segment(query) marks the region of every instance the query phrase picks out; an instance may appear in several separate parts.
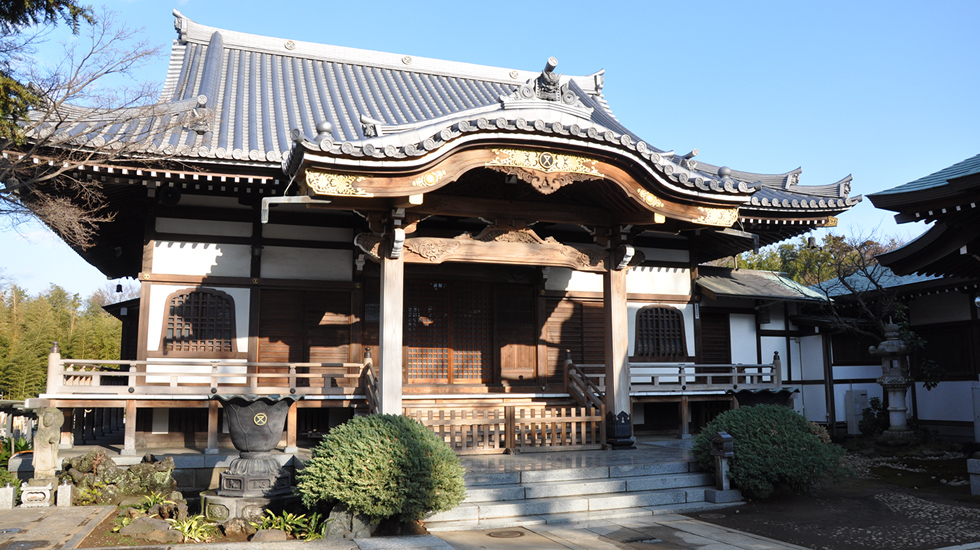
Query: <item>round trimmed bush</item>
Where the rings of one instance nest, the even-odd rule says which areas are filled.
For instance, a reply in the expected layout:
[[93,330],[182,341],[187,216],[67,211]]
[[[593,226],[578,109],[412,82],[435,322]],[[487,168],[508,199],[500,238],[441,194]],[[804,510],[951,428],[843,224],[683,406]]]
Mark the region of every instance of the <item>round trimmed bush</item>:
[[719,415],[707,425],[695,439],[693,453],[700,467],[710,470],[714,469],[714,457],[710,455],[710,437],[718,432],[726,432],[733,437],[734,457],[729,460],[730,479],[746,496],[758,499],[768,498],[778,487],[785,487],[800,493],[805,492],[816,481],[829,476],[839,475],[844,450],[838,446],[822,441],[810,423],[790,408],[777,405],[758,405],[730,410]]
[[352,512],[379,519],[396,518],[402,521],[420,520],[429,512],[450,510],[465,498],[462,467],[455,453],[433,432],[413,419],[396,415],[372,415],[355,418],[333,429],[314,450],[312,458],[303,470],[297,474],[297,490],[306,508],[313,509],[324,503],[343,502]]

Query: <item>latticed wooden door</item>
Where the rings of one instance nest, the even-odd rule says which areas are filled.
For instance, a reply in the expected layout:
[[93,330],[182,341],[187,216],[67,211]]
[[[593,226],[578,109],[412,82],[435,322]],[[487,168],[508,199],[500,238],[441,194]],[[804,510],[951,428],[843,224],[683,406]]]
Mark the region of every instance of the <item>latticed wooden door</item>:
[[411,383],[491,383],[493,367],[491,293],[488,285],[473,283],[407,282],[406,289],[405,345],[407,349],[406,376]]

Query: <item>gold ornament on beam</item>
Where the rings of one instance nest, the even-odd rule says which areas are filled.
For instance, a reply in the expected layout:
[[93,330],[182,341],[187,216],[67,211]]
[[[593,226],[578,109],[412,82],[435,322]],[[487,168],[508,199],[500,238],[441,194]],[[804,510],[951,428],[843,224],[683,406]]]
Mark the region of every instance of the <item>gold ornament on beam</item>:
[[584,181],[604,178],[603,174],[596,169],[596,160],[585,157],[574,155],[516,149],[490,149],[496,155],[494,159],[485,163],[486,167],[518,178],[530,184],[541,194],[550,194],[562,187],[578,181]]
[[362,176],[347,174],[341,174],[310,169],[306,171],[306,184],[312,191],[318,195],[331,195],[371,197],[373,195],[354,185],[368,178]]
[[447,172],[444,170],[438,170],[422,175],[411,182],[413,187],[429,187],[436,184],[445,177]]
[[651,207],[663,207],[665,203],[655,195],[642,188],[637,188],[638,194],[645,204]]
[[828,216],[825,225],[824,223],[824,227],[837,227],[838,225],[838,220],[839,219],[834,216]]
[[727,209],[721,208],[697,207],[698,211],[702,213],[700,217],[692,221],[706,225],[725,227],[730,227],[738,220],[738,208]]

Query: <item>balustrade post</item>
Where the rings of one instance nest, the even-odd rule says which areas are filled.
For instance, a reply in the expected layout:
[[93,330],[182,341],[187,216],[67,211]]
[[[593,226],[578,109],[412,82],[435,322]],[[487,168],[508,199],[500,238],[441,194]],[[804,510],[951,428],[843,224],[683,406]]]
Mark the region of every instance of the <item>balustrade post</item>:
[[569,391],[570,382],[569,379],[571,366],[573,365],[570,349],[566,349],[566,356],[564,362],[564,390],[567,394]]
[[289,367],[288,382],[291,393],[295,393],[296,383],[296,366],[291,364]]
[[773,375],[773,379],[775,383],[776,388],[782,388],[781,367],[781,362],[778,351],[775,351],[772,365]]
[[513,453],[516,451],[516,437],[515,414],[515,407],[511,405],[504,407],[505,421],[505,446],[508,452]]
[[219,415],[219,404],[217,399],[211,398],[208,402],[208,422],[207,443],[205,451],[205,455],[218,454],[218,449]]

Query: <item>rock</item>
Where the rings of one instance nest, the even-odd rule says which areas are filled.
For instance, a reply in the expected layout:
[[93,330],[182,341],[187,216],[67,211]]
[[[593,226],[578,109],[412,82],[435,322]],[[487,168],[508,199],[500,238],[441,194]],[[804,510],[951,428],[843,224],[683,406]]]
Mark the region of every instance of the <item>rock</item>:
[[143,540],[165,543],[179,543],[183,542],[183,536],[180,532],[170,529],[170,524],[162,519],[145,517],[139,517],[131,523],[120,530],[120,534]]
[[328,526],[324,536],[327,538],[341,538],[346,539],[365,538],[369,538],[378,526],[380,521],[358,514],[354,514],[342,503],[334,506],[329,515],[328,520]]
[[219,525],[222,531],[227,536],[249,536],[254,534],[258,531],[252,524],[241,518],[233,518]]
[[276,542],[288,540],[286,533],[280,530],[274,529],[259,529],[250,539],[251,542]]

